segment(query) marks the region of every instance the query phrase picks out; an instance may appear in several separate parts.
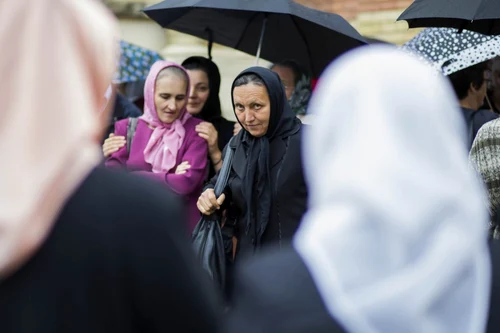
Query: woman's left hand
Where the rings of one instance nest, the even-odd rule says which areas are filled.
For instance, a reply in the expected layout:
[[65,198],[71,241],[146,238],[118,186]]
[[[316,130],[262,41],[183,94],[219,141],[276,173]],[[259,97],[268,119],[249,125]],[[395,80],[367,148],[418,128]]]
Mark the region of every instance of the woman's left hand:
[[207,122],[203,122],[199,124],[198,124],[195,129],[199,136],[206,140],[208,144],[209,154],[211,154],[216,151],[218,150],[218,133],[214,126],[211,123]]

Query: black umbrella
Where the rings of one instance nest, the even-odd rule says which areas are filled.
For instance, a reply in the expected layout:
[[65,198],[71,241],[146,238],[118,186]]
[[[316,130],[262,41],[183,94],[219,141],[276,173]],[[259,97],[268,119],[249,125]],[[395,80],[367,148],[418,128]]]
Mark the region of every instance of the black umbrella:
[[145,13],[163,27],[209,40],[275,62],[285,59],[293,58],[309,69],[314,76],[319,76],[324,68],[336,57],[346,51],[366,43],[361,35],[344,19],[340,15],[318,11],[298,4],[290,0],[168,0],[144,9]]
[[445,27],[456,28],[460,30],[466,29],[490,35],[495,35],[500,34],[500,0],[415,0],[412,5],[404,11],[398,20],[406,20],[410,28],[423,27]]

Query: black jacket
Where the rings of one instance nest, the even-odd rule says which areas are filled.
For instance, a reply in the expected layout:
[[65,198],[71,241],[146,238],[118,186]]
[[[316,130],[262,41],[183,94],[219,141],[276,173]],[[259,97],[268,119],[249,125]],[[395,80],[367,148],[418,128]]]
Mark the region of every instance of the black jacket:
[[[239,266],[235,275],[235,286],[231,294],[233,298],[231,302],[235,305],[225,321],[224,333],[235,332],[244,333],[248,332],[273,333],[316,332],[346,333],[337,321],[330,316],[313,280],[307,268],[298,254],[291,246],[281,250],[271,249],[265,255],[253,258]],[[492,284],[490,298],[490,306],[486,333],[495,333],[500,332],[500,242],[492,241],[490,245],[492,268]]]
[[310,274],[302,260],[292,247],[286,247],[282,249],[271,249],[263,256],[253,258],[244,265],[240,265],[236,275],[232,301],[233,307],[224,323],[224,333],[251,333],[255,332],[264,333],[347,333],[329,314]]
[[36,254],[16,273],[0,283],[0,323],[2,333],[51,333],[168,332],[215,332],[217,323],[216,313],[218,308],[208,284],[192,253],[190,241],[184,226],[180,200],[163,187],[138,177],[104,169],[95,169],[69,200],[65,206],[48,238]]
[[[226,119],[222,117],[220,117],[211,121],[218,133],[218,146],[221,152],[222,152],[227,144],[233,136],[234,125],[235,123]],[[209,160],[209,168],[208,179],[211,179],[216,173],[212,161]]]
[[499,117],[494,113],[489,110],[477,110],[477,111],[470,109],[461,107],[463,114],[466,121],[468,140],[469,144],[468,148],[470,149],[475,138],[480,128],[486,123]]
[[[269,223],[260,241],[262,246],[277,243],[285,244],[289,242],[300,224],[301,219],[307,208],[307,189],[303,174],[301,144],[302,130],[286,138],[276,138],[270,142],[270,163],[271,181],[273,185],[272,204]],[[237,136],[231,144],[235,151],[232,168],[228,183],[224,208],[229,208],[231,217],[235,218],[234,229],[234,234],[238,239],[238,251],[246,252],[254,249],[256,241],[252,233],[245,233],[245,223],[248,210],[242,190],[242,180],[245,176],[247,159]],[[213,188],[217,179],[215,175],[205,188]],[[225,228],[233,227],[228,223]]]

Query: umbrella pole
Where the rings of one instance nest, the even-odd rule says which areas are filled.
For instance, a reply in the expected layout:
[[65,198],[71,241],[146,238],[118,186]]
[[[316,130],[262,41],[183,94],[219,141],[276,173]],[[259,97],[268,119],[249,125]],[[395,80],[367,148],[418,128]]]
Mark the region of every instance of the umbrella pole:
[[267,14],[264,19],[260,37],[256,57],[256,64],[258,67],[259,63],[260,57],[262,45],[266,27],[267,21]]

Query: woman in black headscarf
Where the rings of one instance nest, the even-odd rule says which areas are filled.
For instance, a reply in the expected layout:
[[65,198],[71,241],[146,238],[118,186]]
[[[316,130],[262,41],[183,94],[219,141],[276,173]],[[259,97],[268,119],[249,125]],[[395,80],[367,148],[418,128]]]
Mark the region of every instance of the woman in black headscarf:
[[[232,86],[232,97],[235,115],[243,129],[230,144],[235,150],[231,172],[225,193],[216,199],[213,189],[218,176],[211,180],[197,202],[201,214],[210,215],[220,208],[225,209],[230,206],[231,216],[236,217],[233,224],[237,243],[237,252],[255,251],[268,244],[275,243],[282,245],[289,242],[298,226],[307,204],[307,191],[301,163],[301,133],[302,125],[289,106],[283,86],[277,74],[265,68],[252,67],[239,74]],[[226,221],[225,227],[231,224]]]
[[194,56],[188,58],[182,62],[182,66],[186,69],[189,75],[191,88],[187,106],[187,110],[191,115],[204,121],[196,127],[197,133],[207,141],[209,148],[209,156],[212,163],[210,165],[210,177],[214,176],[216,171],[222,166],[222,151],[233,135],[234,123],[222,117],[221,106],[219,96],[221,80],[221,76],[217,65],[211,60],[207,58],[198,56]]

